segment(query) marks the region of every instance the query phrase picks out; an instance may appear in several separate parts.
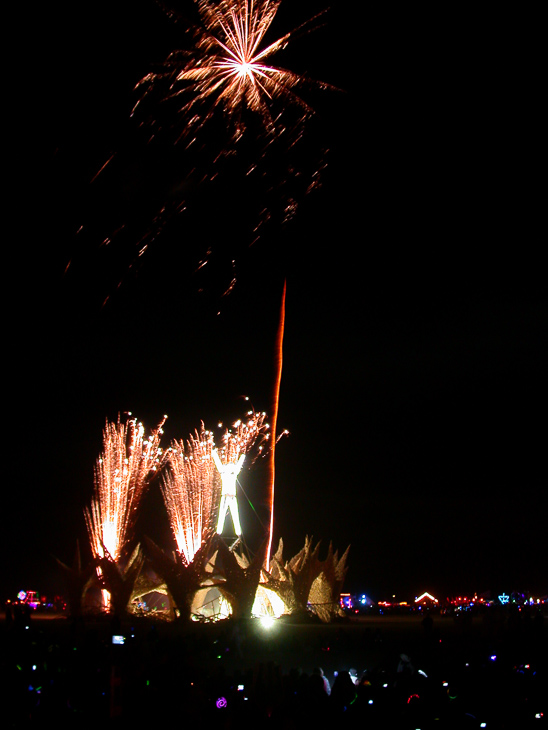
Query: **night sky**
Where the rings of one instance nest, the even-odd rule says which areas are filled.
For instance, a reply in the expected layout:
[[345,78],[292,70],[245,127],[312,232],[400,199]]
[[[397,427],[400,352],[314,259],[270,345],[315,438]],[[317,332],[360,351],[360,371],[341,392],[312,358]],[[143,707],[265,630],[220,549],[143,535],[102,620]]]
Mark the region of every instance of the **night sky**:
[[[245,414],[247,395],[257,410],[271,410],[275,340],[283,280],[287,280],[286,325],[278,427],[291,433],[278,444],[274,540],[283,537],[289,559],[310,535],[341,550],[351,545],[346,588],[379,598],[521,589],[546,593],[546,385],[548,309],[538,154],[540,127],[534,43],[510,43],[499,18],[378,8],[350,16],[347,4],[336,4],[316,32],[298,39],[272,62],[337,86],[340,91],[300,91],[317,112],[299,149],[267,160],[271,219],[250,247],[265,189],[241,175],[256,146],[250,138],[222,168],[216,183],[198,183],[188,166],[205,167],[223,132],[213,124],[206,152],[191,158],[172,144],[172,130],[149,146],[130,118],[136,82],[185,41],[182,23],[175,23],[152,1],[71,5],[70,12],[48,7],[22,20],[21,50],[10,85],[10,133],[5,138],[9,195],[4,230],[5,352],[5,480],[0,532],[2,554],[1,599],[23,588],[50,592],[61,588],[54,556],[70,563],[79,539],[84,559],[90,558],[82,512],[92,497],[93,473],[105,421],[129,410],[151,429],[167,413],[164,446],[204,423],[210,428]],[[143,505],[136,530],[169,547],[173,543],[157,483]],[[280,35],[326,6],[316,0],[284,1],[274,31]],[[259,462],[240,479],[261,520],[267,521],[264,465]],[[184,214],[165,217],[144,255],[137,258],[138,242],[162,204],[172,207],[183,198],[189,202]],[[243,499],[242,518],[247,544],[256,550],[264,530]],[[303,179],[324,162],[320,187],[302,196]],[[280,186],[283,170],[295,161],[303,176]],[[280,210],[290,195],[298,202],[295,217],[284,222]],[[93,184],[90,180],[114,151],[116,159]],[[126,228],[107,247],[99,244],[122,223]],[[192,16],[191,0],[177,4]],[[209,264],[195,272],[209,248]],[[236,284],[228,296],[221,296],[235,276]]]

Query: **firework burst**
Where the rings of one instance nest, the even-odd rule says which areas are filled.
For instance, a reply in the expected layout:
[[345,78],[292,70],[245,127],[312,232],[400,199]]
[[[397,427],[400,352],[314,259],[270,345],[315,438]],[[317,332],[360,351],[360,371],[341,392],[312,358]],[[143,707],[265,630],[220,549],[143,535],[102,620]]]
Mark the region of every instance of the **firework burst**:
[[[190,246],[178,247],[174,255],[180,258],[182,270],[197,273],[196,289],[223,296],[233,291],[236,281],[236,266],[246,249],[278,224],[285,225],[295,216],[300,200],[321,185],[326,152],[310,121],[314,111],[300,93],[335,87],[270,63],[298,36],[319,27],[321,12],[280,38],[272,31],[282,0],[193,0],[199,20],[194,24],[183,21],[190,39],[181,50],[174,50],[160,66],[143,77],[136,86],[137,101],[131,114],[137,125],[129,127],[123,147],[110,155],[93,178],[94,212],[100,209],[105,219],[80,225],[78,249],[68,267],[76,269],[83,250],[100,242],[101,267],[94,281],[100,282],[104,305],[120,288],[128,275],[143,266],[145,252],[172,234],[190,241],[192,226],[199,226],[198,240],[216,241],[215,245],[195,250]],[[204,236],[204,209],[211,210],[214,205],[219,215],[207,216],[208,236]],[[230,251],[223,243],[228,221],[232,230]],[[234,215],[244,204],[246,216]]]
[[94,494],[90,508],[84,511],[92,550],[95,558],[105,557],[105,551],[116,563],[120,558],[131,537],[131,532],[136,516],[136,511],[150,481],[164,463],[165,456],[159,445],[166,416],[146,438],[144,426],[131,417],[125,424],[118,419],[117,423],[107,422],[103,434],[103,451],[97,460],[94,475]]
[[[247,413],[247,420],[237,420],[233,425],[232,429],[227,428],[222,438],[222,446],[216,450],[222,464],[236,464],[242,455],[248,454],[253,447],[257,446],[258,455],[263,453],[268,443],[270,435],[270,426],[266,421],[266,413],[257,413],[252,410]],[[221,428],[223,424],[219,424]]]
[[213,529],[220,492],[220,480],[211,457],[214,447],[213,433],[205,429],[203,423],[200,429],[186,441],[174,441],[167,454],[168,469],[163,477],[162,492],[179,553],[183,558],[187,565],[191,563],[209,531]]
[[282,107],[290,104],[299,108],[304,119],[312,113],[312,109],[295,91],[298,87],[313,84],[321,88],[330,88],[328,84],[314,81],[288,70],[268,64],[267,60],[285,47],[296,33],[311,24],[318,16],[312,18],[298,28],[267,44],[263,43],[281,4],[281,0],[221,0],[215,3],[211,0],[195,0],[202,23],[201,27],[194,30],[194,50],[190,55],[182,51],[174,51],[165,61],[161,72],[148,74],[136,86],[144,91],[134,110],[148,94],[167,83],[166,98],[178,99],[178,109],[185,121],[183,136],[193,142],[198,129],[219,110],[229,119],[234,142],[240,138],[246,127],[242,114],[246,109],[259,114],[268,132],[276,131],[280,110],[274,111],[276,101],[283,101]]

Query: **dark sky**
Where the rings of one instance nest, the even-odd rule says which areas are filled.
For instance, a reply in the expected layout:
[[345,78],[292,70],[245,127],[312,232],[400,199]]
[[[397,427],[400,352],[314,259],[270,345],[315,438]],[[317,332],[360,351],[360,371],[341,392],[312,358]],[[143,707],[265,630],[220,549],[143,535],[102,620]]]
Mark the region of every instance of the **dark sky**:
[[[301,90],[317,111],[299,150],[273,156],[265,165],[273,188],[266,198],[273,219],[253,246],[251,232],[266,189],[243,178],[240,171],[255,149],[253,140],[222,168],[218,182],[199,185],[187,169],[204,167],[223,136],[214,125],[205,149],[190,160],[171,140],[171,131],[148,147],[129,119],[136,82],[185,40],[182,30],[151,1],[79,4],[66,13],[47,7],[24,21],[11,101],[12,130],[6,139],[10,192],[5,231],[6,427],[4,505],[1,514],[2,598],[24,587],[48,591],[60,584],[53,555],[70,562],[78,538],[87,557],[83,508],[89,503],[104,420],[129,409],[151,429],[167,413],[166,440],[186,437],[203,419],[208,426],[243,415],[247,394],[258,411],[271,409],[275,339],[282,283],[287,278],[286,328],[279,426],[291,432],[278,446],[274,538],[284,537],[287,558],[302,546],[306,534],[342,550],[351,545],[347,589],[376,596],[527,589],[546,593],[544,521],[546,499],[545,440],[548,299],[546,292],[538,163],[539,109],[535,87],[535,45],[501,33],[505,18],[376,9],[356,16],[338,4],[325,17],[325,26],[298,41],[276,62],[339,87],[340,91]],[[156,484],[145,503],[137,528],[169,546],[171,535]],[[275,27],[281,34],[325,6],[316,0],[300,3],[298,12],[285,0]],[[261,517],[266,520],[264,477],[260,464],[242,475],[242,484]],[[302,181],[322,158],[327,162],[320,189],[300,196]],[[249,547],[257,547],[262,528],[245,504],[241,507]],[[150,224],[161,203],[172,207],[185,198],[189,210]],[[280,223],[281,205],[292,193],[299,204],[293,221]],[[295,161],[304,171],[294,184],[280,185],[283,170]],[[136,257],[139,236],[152,229],[159,232],[142,257]],[[117,157],[95,184],[89,181],[114,151]],[[125,227],[108,247],[98,245],[122,223]],[[196,265],[210,248],[210,263],[195,275]],[[235,274],[237,284],[228,297],[221,296]],[[191,13],[190,0],[178,4]]]

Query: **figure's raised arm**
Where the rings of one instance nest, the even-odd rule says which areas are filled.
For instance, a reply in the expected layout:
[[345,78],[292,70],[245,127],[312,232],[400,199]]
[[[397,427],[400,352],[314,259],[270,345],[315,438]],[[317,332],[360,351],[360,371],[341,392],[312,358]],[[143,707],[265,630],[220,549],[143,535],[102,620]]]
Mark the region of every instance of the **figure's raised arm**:
[[216,449],[212,449],[212,455],[213,459],[218,471],[222,474],[223,470],[223,465]]
[[245,459],[245,454],[241,454],[236,464],[236,474],[238,474],[240,472],[243,465],[243,463]]

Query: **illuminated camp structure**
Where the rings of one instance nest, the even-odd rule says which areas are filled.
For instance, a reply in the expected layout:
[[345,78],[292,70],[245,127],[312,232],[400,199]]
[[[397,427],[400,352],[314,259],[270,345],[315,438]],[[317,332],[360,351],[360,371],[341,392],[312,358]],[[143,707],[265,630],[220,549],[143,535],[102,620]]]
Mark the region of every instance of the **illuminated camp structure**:
[[415,598],[415,602],[424,605],[433,604],[437,604],[438,600],[434,596],[427,592],[424,592],[419,596]]
[[278,549],[272,560],[270,571],[263,571],[261,586],[278,595],[286,606],[285,613],[307,613],[312,610],[324,623],[340,614],[339,597],[347,570],[346,563],[349,547],[340,558],[330,542],[327,558],[322,562],[319,557],[320,542],[313,546],[313,538],[306,536],[304,547],[286,563],[283,558],[283,542],[280,538]]

